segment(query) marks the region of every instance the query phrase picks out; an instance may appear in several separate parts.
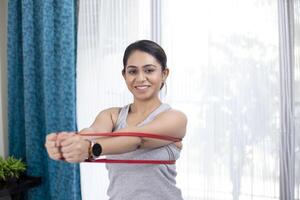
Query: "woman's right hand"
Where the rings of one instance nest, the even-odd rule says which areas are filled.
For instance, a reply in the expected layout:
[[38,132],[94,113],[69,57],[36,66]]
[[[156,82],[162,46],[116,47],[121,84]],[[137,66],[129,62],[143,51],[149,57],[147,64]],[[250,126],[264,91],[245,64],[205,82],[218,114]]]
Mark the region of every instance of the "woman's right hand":
[[56,160],[61,160],[63,158],[61,153],[59,144],[57,144],[58,133],[51,133],[47,135],[46,138],[45,146],[48,154],[51,159]]

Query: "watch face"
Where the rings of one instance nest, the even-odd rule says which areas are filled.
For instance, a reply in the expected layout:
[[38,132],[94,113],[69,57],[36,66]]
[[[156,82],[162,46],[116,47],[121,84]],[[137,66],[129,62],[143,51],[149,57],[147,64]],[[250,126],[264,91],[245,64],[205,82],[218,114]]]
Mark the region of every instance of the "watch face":
[[102,148],[100,144],[99,143],[95,143],[92,148],[92,152],[93,156],[98,157],[100,156],[102,152]]

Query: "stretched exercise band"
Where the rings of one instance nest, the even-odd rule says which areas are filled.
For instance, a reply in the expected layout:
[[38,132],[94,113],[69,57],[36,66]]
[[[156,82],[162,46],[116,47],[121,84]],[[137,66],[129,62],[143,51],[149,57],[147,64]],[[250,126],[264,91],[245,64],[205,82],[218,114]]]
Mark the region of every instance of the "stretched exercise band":
[[[124,136],[134,136],[151,138],[165,140],[176,142],[178,142],[182,140],[181,138],[177,138],[169,136],[155,134],[149,133],[128,132],[127,132],[115,132],[111,133],[83,133],[78,135],[87,136],[107,136],[111,137]],[[114,163],[133,164],[175,164],[175,160],[128,160],[110,159],[97,159],[93,160],[87,160],[84,162],[103,163]]]

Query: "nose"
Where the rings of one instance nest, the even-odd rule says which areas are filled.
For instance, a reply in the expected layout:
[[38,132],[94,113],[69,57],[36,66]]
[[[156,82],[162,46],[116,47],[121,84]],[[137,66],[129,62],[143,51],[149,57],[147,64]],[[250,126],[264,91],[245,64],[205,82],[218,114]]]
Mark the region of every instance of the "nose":
[[138,73],[138,76],[136,78],[137,81],[141,81],[142,82],[146,80],[146,74],[142,72]]

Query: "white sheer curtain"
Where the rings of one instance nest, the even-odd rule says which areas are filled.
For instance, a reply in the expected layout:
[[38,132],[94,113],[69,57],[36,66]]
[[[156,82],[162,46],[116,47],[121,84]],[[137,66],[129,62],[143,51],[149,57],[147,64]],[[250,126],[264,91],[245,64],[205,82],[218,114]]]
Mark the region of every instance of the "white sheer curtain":
[[295,194],[294,196],[295,200],[299,200],[300,198],[300,2],[299,0],[295,0],[294,7],[294,30],[295,36],[294,34],[295,50],[294,55],[295,59],[294,74],[295,87],[294,88],[294,95],[295,117],[295,169]]
[[[139,39],[159,39],[168,56],[168,63],[170,74],[167,84],[167,92],[164,101],[185,112],[189,119],[188,130],[181,157],[177,164],[178,175],[177,180],[178,186],[182,189],[185,200],[262,200],[279,199],[280,105],[278,10],[277,0],[188,0],[184,1],[174,0],[155,1],[161,5],[151,6],[154,1],[147,0],[102,0],[80,0],[79,11],[77,94],[78,129],[89,126],[99,111],[110,106],[122,106],[131,101],[131,97],[126,88],[121,75],[123,51],[128,44]],[[81,164],[81,182],[83,199],[106,199],[107,179],[106,168],[101,164]],[[153,32],[153,19],[160,20],[161,25]],[[295,185],[299,195],[299,179]],[[159,17],[153,18],[152,13],[160,13]],[[161,8],[159,12],[151,10],[151,8]],[[299,60],[295,71],[299,74]]]
[[[96,0],[79,0],[79,7],[78,31],[77,72],[77,105],[78,127],[79,130],[90,125],[100,111],[108,107],[123,106],[131,101],[131,97],[127,90],[121,74],[123,53],[127,45],[133,41],[144,38],[150,38],[151,20],[150,15],[151,7],[150,0],[131,0],[127,1],[113,0],[102,1]],[[108,184],[107,172],[104,164],[89,164],[85,163],[80,165],[81,173],[81,178],[82,200],[96,200],[107,199],[106,192]]]
[[189,130],[184,141],[184,147],[181,158],[178,164],[178,183],[183,190],[185,199],[250,199],[279,199],[279,136],[280,131],[279,114],[280,109],[279,96],[278,35],[277,1],[259,0],[241,1],[237,0],[185,1],[184,5],[181,1],[166,0],[163,5],[165,16],[162,28],[162,44],[166,49],[169,59],[169,65],[171,72],[171,77],[168,83],[168,101],[176,107],[185,111],[189,117]]

